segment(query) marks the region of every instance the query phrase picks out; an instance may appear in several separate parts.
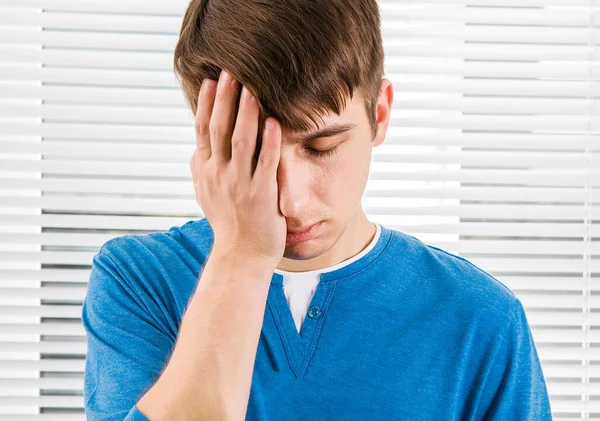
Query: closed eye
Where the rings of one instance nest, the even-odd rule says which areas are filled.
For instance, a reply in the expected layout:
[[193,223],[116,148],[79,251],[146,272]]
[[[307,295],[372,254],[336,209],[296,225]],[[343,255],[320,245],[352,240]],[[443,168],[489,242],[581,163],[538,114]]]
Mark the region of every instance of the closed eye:
[[330,156],[334,154],[338,146],[337,146],[327,150],[319,150],[307,147],[303,148],[308,151],[311,154],[320,157],[325,157]]

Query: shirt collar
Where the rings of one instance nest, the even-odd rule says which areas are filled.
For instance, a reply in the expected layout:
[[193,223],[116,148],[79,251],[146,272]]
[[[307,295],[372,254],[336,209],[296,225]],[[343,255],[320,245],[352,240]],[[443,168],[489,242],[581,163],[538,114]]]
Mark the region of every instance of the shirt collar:
[[320,282],[348,277],[360,271],[375,261],[383,252],[391,238],[391,230],[380,224],[376,224],[378,228],[378,235],[376,234],[371,244],[357,255],[344,261],[330,267],[308,272],[288,272],[275,269],[272,279],[271,284],[275,285],[279,285],[283,283],[283,276],[288,275],[314,273],[320,273]]

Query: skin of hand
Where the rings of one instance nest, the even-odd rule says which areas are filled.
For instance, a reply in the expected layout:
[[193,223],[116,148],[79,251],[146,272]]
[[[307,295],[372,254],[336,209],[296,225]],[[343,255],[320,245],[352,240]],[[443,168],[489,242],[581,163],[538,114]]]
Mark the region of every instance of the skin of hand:
[[[264,128],[259,127],[259,104],[257,98],[245,87],[223,68],[218,82],[208,78],[204,79],[200,89],[194,125],[196,137],[196,148],[190,160],[190,165],[197,201],[213,229],[214,235],[213,249],[264,259],[275,267],[283,256],[286,243],[286,219],[279,209],[277,175],[282,137],[280,124],[274,117],[264,119]],[[254,158],[259,128],[262,130],[262,143],[258,160]],[[236,116],[236,106],[241,87],[239,109]]]

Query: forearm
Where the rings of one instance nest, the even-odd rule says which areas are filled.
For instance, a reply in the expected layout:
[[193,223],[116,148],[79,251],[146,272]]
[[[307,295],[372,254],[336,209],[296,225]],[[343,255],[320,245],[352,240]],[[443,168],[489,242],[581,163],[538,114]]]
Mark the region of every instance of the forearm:
[[152,421],[172,420],[199,421],[243,421],[246,412],[259,337],[262,325],[270,281],[274,267],[259,260],[251,260],[214,250],[207,262],[196,291],[190,300],[182,320],[176,344],[169,361],[162,374],[155,384],[137,403],[138,409]]

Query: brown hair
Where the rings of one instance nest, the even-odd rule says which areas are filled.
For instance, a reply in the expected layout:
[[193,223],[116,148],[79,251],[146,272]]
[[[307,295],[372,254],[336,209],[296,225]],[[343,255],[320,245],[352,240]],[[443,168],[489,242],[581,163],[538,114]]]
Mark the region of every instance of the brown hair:
[[218,80],[221,69],[225,69],[250,90],[259,99],[261,111],[261,124],[268,115],[275,117],[284,128],[293,131],[306,131],[310,129],[306,116],[318,127],[315,117],[321,118],[331,110],[339,115],[346,106],[346,97],[352,98],[355,91],[364,101],[372,132],[376,133],[376,108],[383,75],[384,59],[380,24],[381,20],[377,0],[191,0],[183,18],[179,37],[174,54],[174,69],[193,113],[197,108],[199,89],[204,78]]

